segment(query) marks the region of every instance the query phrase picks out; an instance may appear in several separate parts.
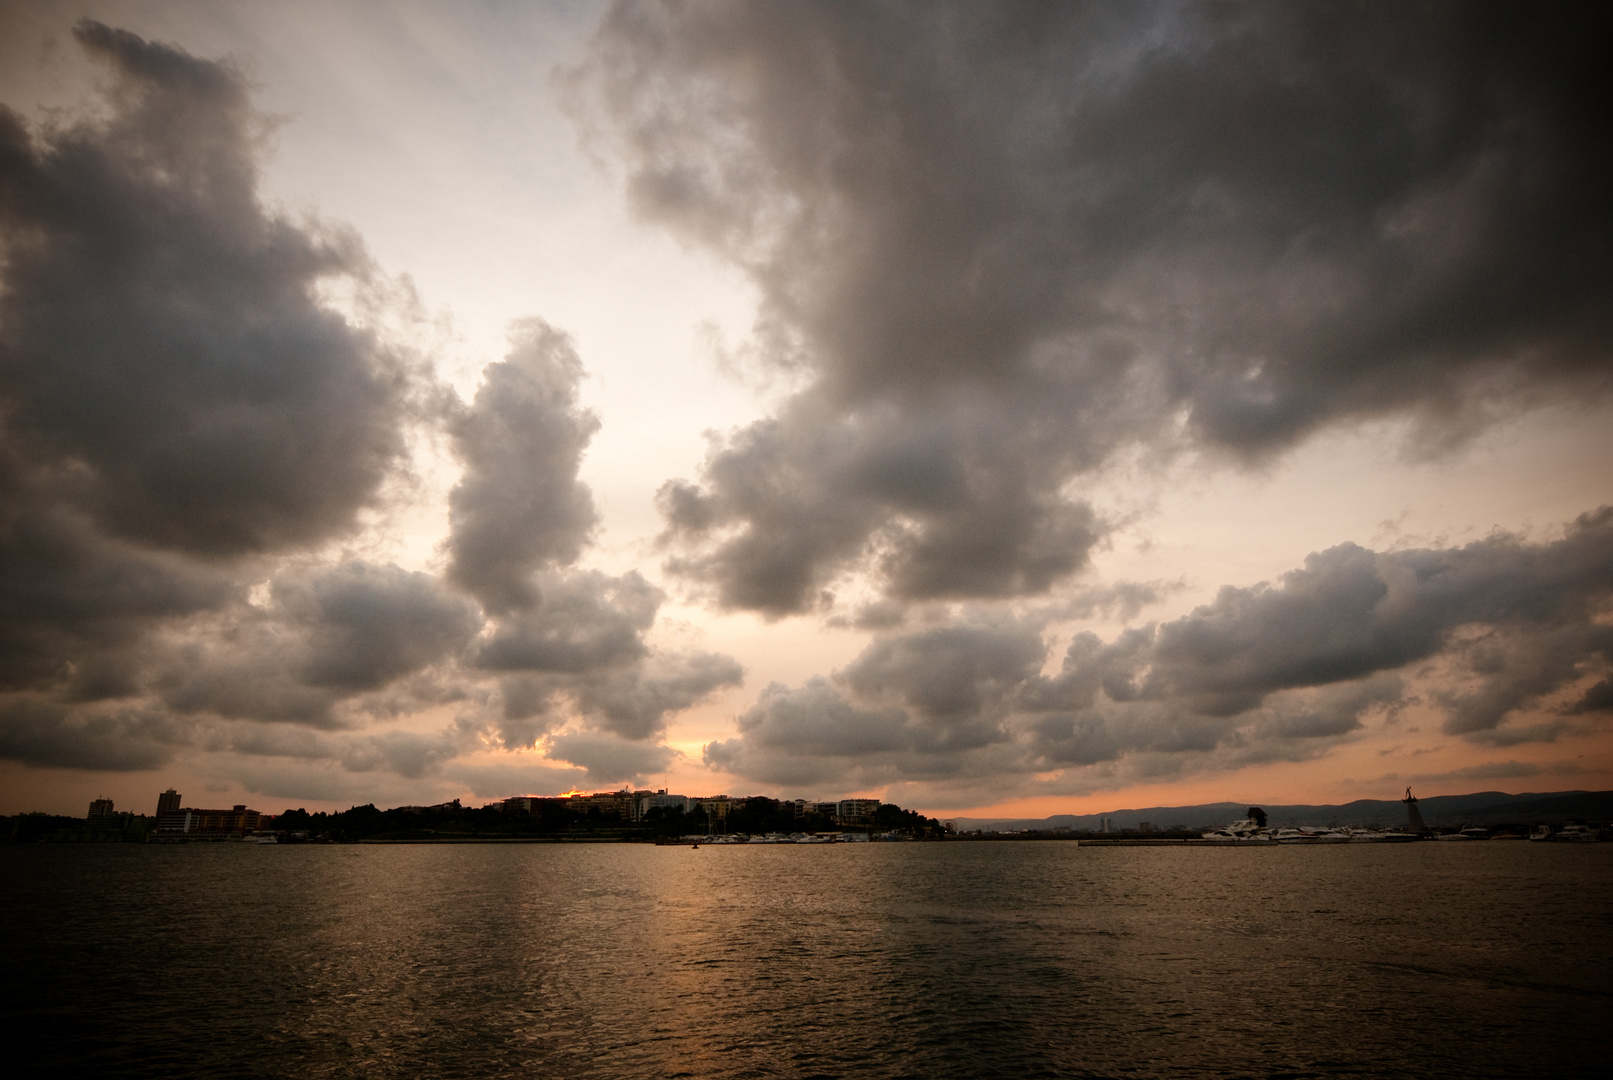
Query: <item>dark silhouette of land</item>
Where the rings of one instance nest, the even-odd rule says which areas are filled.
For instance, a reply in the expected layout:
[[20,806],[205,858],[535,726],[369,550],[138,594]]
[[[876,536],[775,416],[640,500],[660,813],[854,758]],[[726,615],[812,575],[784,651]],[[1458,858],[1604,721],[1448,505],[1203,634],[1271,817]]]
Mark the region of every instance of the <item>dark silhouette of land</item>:
[[[1435,796],[1418,799],[1421,812],[1429,827],[1445,828],[1471,824],[1493,827],[1553,824],[1574,820],[1603,824],[1613,822],[1613,791],[1506,794],[1493,791],[1451,796]],[[1088,815],[1056,815],[1039,819],[1005,819],[957,818],[958,831],[1040,831],[1099,832],[1108,818],[1110,831],[1139,831],[1146,824],[1162,832],[1194,832],[1244,817],[1250,802],[1225,802],[1187,806],[1123,809]],[[1305,826],[1404,827],[1407,809],[1397,800],[1361,800],[1335,805],[1284,805],[1261,802],[1272,827]]]

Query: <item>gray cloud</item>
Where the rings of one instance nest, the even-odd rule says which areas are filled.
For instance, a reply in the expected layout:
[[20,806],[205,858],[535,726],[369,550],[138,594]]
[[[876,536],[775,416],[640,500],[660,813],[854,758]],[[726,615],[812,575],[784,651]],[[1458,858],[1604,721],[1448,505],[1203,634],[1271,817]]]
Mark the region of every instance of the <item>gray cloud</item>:
[[524,583],[538,599],[532,608],[499,620],[493,633],[478,645],[473,662],[487,670],[579,674],[594,670],[633,664],[649,652],[641,636],[653,623],[664,595],[634,571],[617,578],[591,570],[564,574],[534,575]]
[[538,320],[529,320],[513,328],[513,348],[504,362],[488,365],[475,399],[454,424],[454,444],[464,464],[463,478],[450,494],[451,522],[449,579],[479,598],[490,615],[525,609],[541,601],[530,575],[549,565],[568,565],[577,558],[597,521],[589,489],[575,478],[584,449],[599,425],[597,418],[577,406],[577,387],[583,369],[567,337]]
[[[115,769],[155,767],[183,749],[219,755],[284,787],[287,768],[423,779],[482,742],[499,679],[511,746],[581,723],[601,748],[577,751],[602,769],[618,737],[645,743],[620,760],[655,760],[666,716],[741,678],[737,664],[725,657],[657,653],[644,641],[664,596],[635,572],[617,577],[573,568],[598,522],[590,493],[576,471],[599,421],[577,403],[582,366],[567,337],[535,319],[514,325],[509,356],[487,368],[475,399],[462,404],[380,331],[351,322],[321,299],[335,283],[381,311],[396,299],[351,230],[280,216],[258,198],[259,156],[269,129],[236,69],[85,20],[74,36],[113,76],[104,108],[34,130],[0,108],[0,662],[0,755],[38,765]],[[465,469],[451,499],[445,576],[320,554],[380,502],[384,481],[406,465],[405,425],[443,421]],[[459,702],[456,724],[434,735],[376,728],[408,712]],[[266,594],[249,603],[249,586],[268,580]]]
[[112,771],[138,771],[157,767],[171,760],[178,750],[193,741],[190,725],[178,723],[156,711],[131,708],[71,710],[54,701],[30,695],[15,695],[0,699],[0,757],[36,766]]
[[812,608],[840,573],[872,569],[894,599],[1034,594],[1080,569],[1105,524],[1068,486],[1136,441],[1169,448],[1181,439],[1246,459],[1277,453],[1325,425],[1383,416],[1412,417],[1425,447],[1457,442],[1496,415],[1568,395],[1606,392],[1610,230],[1604,195],[1613,174],[1594,101],[1606,15],[1589,9],[1474,4],[1288,6],[622,3],[606,14],[588,60],[570,75],[577,115],[625,166],[628,196],[640,213],[746,271],[762,296],[757,349],[806,383],[777,413],[718,442],[697,482],[669,482],[660,495],[675,570],[710,587],[719,603],[778,615]]
[[665,746],[592,733],[574,733],[555,737],[551,740],[548,753],[551,758],[572,763],[584,769],[589,783],[598,785],[625,781],[642,782],[643,778],[665,770],[677,753]]
[[[599,422],[576,404],[582,368],[567,338],[535,319],[517,326],[514,347],[506,361],[488,366],[474,402],[454,422],[454,439],[466,472],[452,493],[449,579],[477,597],[493,621],[467,657],[472,668],[499,675],[503,716],[497,725],[497,741],[509,748],[531,747],[573,716],[613,736],[649,741],[663,732],[666,714],[686,708],[741,678],[740,666],[727,656],[659,654],[644,641],[666,596],[634,570],[618,576],[572,567],[597,521],[589,489],[576,478],[582,455]],[[606,739],[598,732],[562,738]]]
[[301,722],[329,728],[345,724],[332,710],[341,701],[361,692],[379,689],[404,676],[457,655],[482,625],[473,605],[430,575],[354,560],[336,566],[286,570],[272,582],[269,605],[262,609],[239,609],[216,626],[217,633],[187,638],[175,651],[174,663],[154,680],[167,705],[183,713],[208,713],[224,717]]
[[317,222],[295,223],[265,207],[258,196],[259,155],[269,125],[254,109],[237,70],[85,20],[73,36],[112,76],[103,107],[33,129],[0,106],[0,586],[0,755],[40,765],[147,769],[202,741],[208,714],[328,722],[332,701],[430,663],[476,630],[471,606],[391,567],[280,573],[273,611],[250,608],[246,585],[272,571],[274,557],[297,554],[353,531],[404,453],[403,424],[416,416],[416,390],[427,385],[409,361],[321,302],[321,290],[338,281],[381,299],[386,290],[355,235]]
[[47,480],[29,474],[0,446],[0,690],[52,690],[82,701],[123,696],[134,688],[143,637],[163,622],[217,608],[242,596],[243,591],[223,569],[103,536],[83,512],[61,502]]
[[740,663],[725,654],[699,653],[653,653],[645,662],[625,671],[608,673],[580,682],[575,689],[576,706],[585,714],[596,718],[605,730],[630,739],[646,739],[661,733],[666,715],[684,710],[702,701],[718,689],[740,685],[744,676]]
[[1174,621],[1129,629],[1107,642],[1088,632],[1075,636],[1055,673],[1045,673],[1043,631],[1032,623],[976,621],[880,636],[842,670],[794,689],[773,685],[740,718],[738,736],[706,746],[706,763],[752,779],[791,784],[912,782],[1027,788],[1030,775],[1070,768],[1161,778],[1202,769],[1311,758],[1356,735],[1370,715],[1390,721],[1412,700],[1413,681],[1428,675],[1444,688],[1423,699],[1446,712],[1445,731],[1484,745],[1555,739],[1590,713],[1613,662],[1613,636],[1604,620],[1613,596],[1613,507],[1579,517],[1558,540],[1536,544],[1502,533],[1459,548],[1372,552],[1349,543],[1315,554],[1275,583],[1223,588],[1215,600]]
[[364,282],[371,272],[360,242],[347,233],[293,224],[266,211],[258,201],[256,155],[264,123],[252,112],[243,79],[231,69],[87,20],[74,31],[81,45],[110,68],[115,80],[108,118],[48,129],[36,139],[11,112],[0,113],[0,221],[6,256],[0,303],[0,397],[5,403],[5,438],[19,461],[56,478],[58,495],[84,510],[109,534],[166,549],[225,555],[305,545],[349,530],[402,450],[399,426],[406,372],[374,339],[319,303],[315,289],[332,277]]
[[1492,762],[1458,769],[1443,773],[1414,775],[1407,778],[1410,782],[1437,782],[1455,780],[1481,780],[1514,779],[1542,776],[1560,776],[1573,775],[1581,770],[1574,762],[1557,762],[1544,766],[1533,763],[1512,760],[1504,762]]

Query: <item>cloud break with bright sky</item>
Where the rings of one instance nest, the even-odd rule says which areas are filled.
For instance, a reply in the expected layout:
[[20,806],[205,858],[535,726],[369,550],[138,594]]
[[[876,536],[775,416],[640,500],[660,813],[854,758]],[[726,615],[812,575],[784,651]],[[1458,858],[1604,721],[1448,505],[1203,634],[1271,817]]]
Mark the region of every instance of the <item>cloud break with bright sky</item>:
[[80,812],[97,795],[146,812],[170,785],[191,803],[339,809],[622,787],[815,798],[870,794],[933,814],[1039,814],[1222,800],[1329,802],[1425,793],[1613,788],[1613,147],[1600,106],[1607,9],[1566,3],[646,3],[37,3],[0,11],[0,811]]

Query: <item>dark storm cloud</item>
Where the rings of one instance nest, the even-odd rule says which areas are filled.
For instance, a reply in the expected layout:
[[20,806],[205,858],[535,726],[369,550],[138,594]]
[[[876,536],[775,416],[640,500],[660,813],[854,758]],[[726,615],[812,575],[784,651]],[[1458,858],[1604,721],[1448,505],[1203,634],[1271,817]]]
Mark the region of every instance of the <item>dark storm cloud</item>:
[[459,650],[481,626],[472,605],[447,591],[435,577],[390,566],[377,566],[356,560],[310,574],[285,574],[274,583],[273,596],[276,606],[310,630],[307,655],[300,667],[301,678],[309,684],[348,692],[374,689]]
[[664,594],[635,572],[616,577],[593,571],[580,571],[569,574],[534,575],[522,582],[538,599],[536,606],[498,621],[495,630],[477,646],[474,662],[486,670],[576,674],[633,664],[649,652],[641,636],[653,623]]
[[1277,452],[1326,425],[1388,415],[1413,418],[1423,445],[1450,444],[1494,416],[1557,397],[1606,391],[1613,239],[1606,203],[1613,158],[1595,102],[1609,17],[1601,8],[1563,5],[840,4],[618,3],[605,17],[587,62],[571,76],[578,107],[625,163],[628,195],[641,213],[740,266],[760,291],[759,346],[807,382],[778,412],[715,445],[698,482],[671,482],[660,496],[679,571],[712,586],[721,604],[781,614],[820,605],[822,589],[849,568],[874,568],[894,599],[1031,594],[1080,569],[1105,526],[1068,486],[1128,444],[1186,441],[1248,459]]
[[1604,508],[1575,521],[1561,540],[1534,546],[1504,533],[1457,549],[1374,553],[1350,544],[1309,556],[1304,569],[1289,572],[1276,587],[1224,588],[1214,602],[1177,621],[1160,626],[1145,651],[1094,658],[1105,689],[1119,700],[1183,699],[1205,714],[1228,714],[1250,707],[1271,691],[1357,679],[1441,655],[1478,690],[1448,699],[1450,733],[1467,734],[1494,729],[1510,711],[1568,686],[1613,657],[1613,629],[1598,621],[1613,594],[1613,509]]
[[472,606],[414,574],[360,565],[279,575],[269,610],[246,604],[248,586],[271,571],[270,557],[298,553],[354,530],[403,452],[402,424],[414,415],[418,374],[409,362],[320,302],[321,290],[339,281],[361,292],[384,289],[356,236],[315,223],[294,223],[266,208],[258,197],[259,155],[267,131],[237,70],[86,20],[73,31],[78,43],[112,75],[104,107],[32,129],[0,106],[0,692],[0,755],[40,765],[147,769],[213,737],[205,726],[220,715],[330,723],[333,702],[429,664],[476,632]]
[[299,722],[328,728],[349,723],[331,711],[339,702],[361,692],[375,690],[430,665],[456,656],[482,625],[473,605],[430,575],[354,560],[332,567],[286,570],[273,581],[267,607],[237,611],[206,634],[196,634],[177,648],[173,665],[154,680],[166,704],[183,713],[205,713],[224,717]]
[[243,590],[218,568],[195,563],[170,553],[149,550],[104,536],[81,510],[61,502],[48,478],[31,476],[0,446],[0,691],[51,689],[77,699],[119,697],[133,690],[142,638],[163,621],[213,609],[241,596]]
[[464,475],[450,495],[451,522],[449,578],[476,596],[491,615],[526,609],[541,601],[531,575],[542,567],[571,564],[579,555],[597,521],[590,491],[575,478],[584,450],[599,426],[597,418],[577,405],[577,387],[583,368],[568,339],[537,319],[516,326],[512,351],[503,362],[489,365],[473,402],[454,425],[455,446],[464,464]]
[[831,679],[816,679],[797,689],[772,685],[740,719],[738,737],[706,747],[707,763],[745,776],[782,783],[824,782],[854,776],[866,784],[923,778],[994,780],[1073,766],[1124,765],[1151,776],[1316,756],[1360,729],[1369,714],[1391,719],[1415,699],[1414,681],[1431,677],[1439,687],[1422,699],[1445,712],[1445,730],[1477,743],[1502,745],[1554,739],[1594,711],[1613,661],[1613,507],[1577,519],[1554,541],[1534,544],[1504,533],[1458,548],[1372,552],[1349,543],[1318,553],[1274,584],[1223,588],[1215,600],[1174,621],[1133,628],[1106,642],[1089,632],[1075,635],[1056,673],[1043,674],[1045,648],[1039,629],[1023,624],[959,625],[880,637]]
[[[663,595],[634,572],[618,577],[573,568],[598,519],[577,467],[599,421],[577,403],[582,367],[567,337],[534,319],[516,325],[506,360],[489,366],[474,401],[462,405],[380,332],[352,323],[323,300],[334,283],[358,296],[361,310],[389,308],[389,287],[351,231],[277,215],[258,198],[259,155],[269,130],[236,69],[85,20],[74,35],[113,75],[104,109],[33,130],[0,108],[0,755],[36,765],[147,769],[188,751],[411,778],[439,775],[447,762],[484,744],[493,677],[503,677],[506,714],[534,719],[518,746],[575,723],[645,742],[662,732],[666,715],[741,677],[727,657],[657,653],[645,642]],[[444,578],[351,558],[332,563],[321,547],[358,530],[360,512],[378,505],[384,481],[406,465],[406,424],[444,420],[465,470],[450,499],[451,532]],[[461,714],[438,734],[359,729],[446,704]],[[618,757],[646,762],[665,751],[643,745]],[[599,769],[611,751],[577,751]]]
[[4,246],[4,289],[0,293],[0,399],[5,403],[4,437],[21,463],[56,477],[60,490],[109,534],[162,548],[217,555],[259,552],[319,541],[349,529],[402,449],[398,426],[405,373],[372,339],[320,304],[315,289],[331,278],[365,279],[370,269],[360,243],[346,234],[302,228],[270,214],[258,201],[256,152],[264,125],[251,109],[243,80],[233,70],[86,20],[74,36],[115,75],[109,116],[30,134],[11,112],[0,113],[0,230]]
[[31,695],[10,695],[0,699],[0,757],[34,766],[113,771],[137,771],[157,767],[172,759],[178,749],[191,741],[190,728],[152,711],[133,709],[107,709],[88,712],[72,711],[56,702]]

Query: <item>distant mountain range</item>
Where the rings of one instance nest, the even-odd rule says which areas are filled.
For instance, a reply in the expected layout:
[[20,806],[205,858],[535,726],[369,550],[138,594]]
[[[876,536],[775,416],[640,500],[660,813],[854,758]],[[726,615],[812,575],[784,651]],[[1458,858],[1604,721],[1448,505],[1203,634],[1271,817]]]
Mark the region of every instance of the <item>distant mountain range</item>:
[[[1431,827],[1452,827],[1469,824],[1480,825],[1554,823],[1572,819],[1603,824],[1613,821],[1613,791],[1510,794],[1491,792],[1421,798],[1417,802],[1425,823]],[[1196,828],[1222,825],[1243,817],[1250,804],[1223,802],[1188,806],[1123,809],[1092,815],[1055,815],[1039,819],[955,818],[959,831],[1053,830],[1098,831],[1104,818],[1109,818],[1112,831],[1135,829],[1147,822],[1155,829]],[[1272,826],[1406,826],[1406,809],[1399,800],[1359,800],[1339,805],[1299,805],[1261,804]]]

